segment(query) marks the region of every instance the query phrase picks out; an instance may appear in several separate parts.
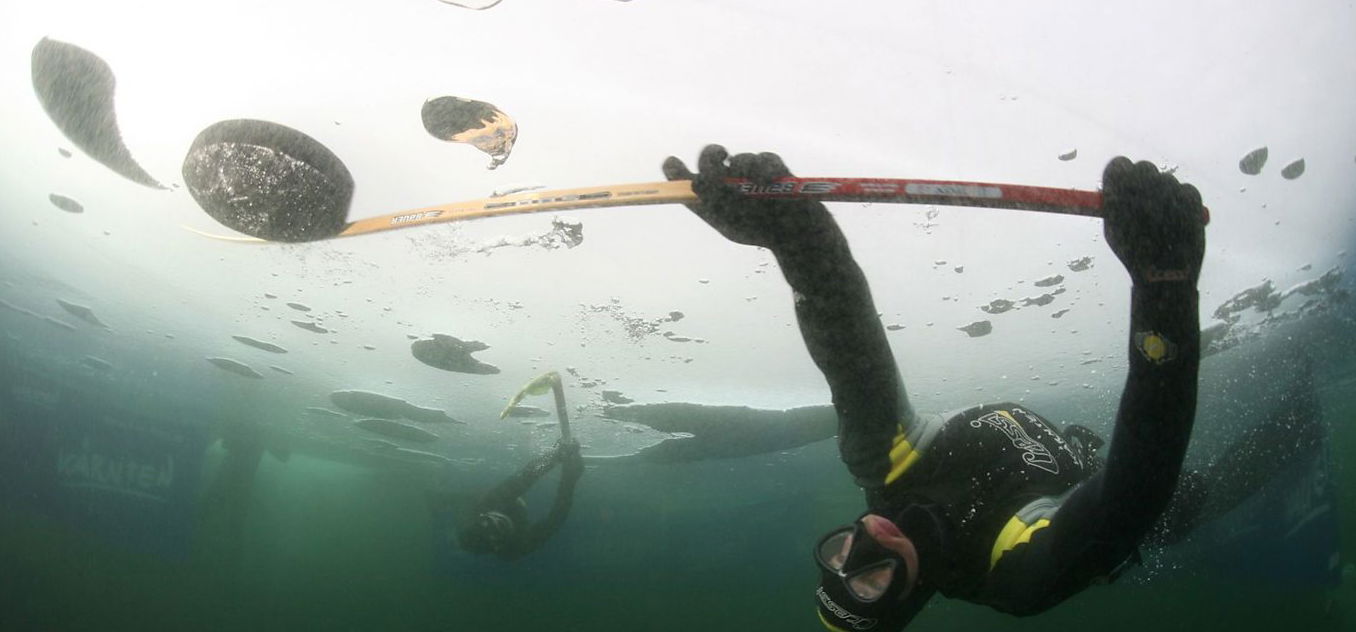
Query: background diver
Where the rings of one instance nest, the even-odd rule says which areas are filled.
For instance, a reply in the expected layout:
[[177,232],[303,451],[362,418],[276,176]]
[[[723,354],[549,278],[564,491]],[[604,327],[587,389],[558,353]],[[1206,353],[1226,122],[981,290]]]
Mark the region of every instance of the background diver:
[[[552,448],[531,460],[511,476],[482,495],[472,504],[469,515],[460,511],[455,522],[455,539],[463,549],[476,554],[492,554],[507,560],[517,559],[539,548],[563,525],[570,510],[575,487],[584,470],[579,443],[571,436],[561,381],[558,373],[550,372],[535,379],[514,396],[501,415],[502,420],[527,395],[544,394],[548,389],[554,392],[561,437]],[[561,473],[554,503],[546,516],[535,522],[530,521],[524,497],[531,485],[557,465],[561,465]],[[431,498],[434,511],[455,511],[453,495],[445,494]]]
[[821,621],[831,630],[899,630],[938,592],[1022,616],[1042,612],[1092,584],[1116,579],[1158,524],[1171,523],[1179,527],[1162,537],[1174,539],[1199,517],[1204,492],[1199,485],[1182,485],[1186,498],[1167,511],[1178,483],[1195,416],[1200,347],[1197,282],[1205,245],[1202,202],[1198,192],[1148,163],[1115,158],[1103,172],[1103,226],[1107,242],[1132,278],[1128,373],[1105,462],[1094,457],[1101,440],[1085,430],[1064,435],[1034,411],[1012,403],[977,406],[947,415],[919,415],[911,407],[864,275],[833,217],[821,203],[810,200],[755,200],[738,195],[725,178],[746,178],[762,184],[791,173],[774,153],[729,155],[719,145],[703,149],[695,175],[677,157],[666,160],[662,169],[669,180],[690,179],[700,200],[688,208],[730,240],[771,250],[792,290],[798,322],[807,349],[829,384],[838,418],[840,456],[865,493],[868,510],[851,524],[826,534],[814,550],[822,581],[815,593]]

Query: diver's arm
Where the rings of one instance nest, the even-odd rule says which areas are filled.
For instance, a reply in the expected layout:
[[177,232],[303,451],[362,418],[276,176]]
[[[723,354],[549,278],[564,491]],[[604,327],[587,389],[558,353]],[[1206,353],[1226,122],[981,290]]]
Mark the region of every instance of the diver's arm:
[[516,499],[521,498],[536,481],[553,467],[559,459],[560,446],[558,444],[529,461],[514,474],[487,492],[480,505],[487,506],[494,506],[507,502],[516,502]]
[[577,443],[571,441],[572,445],[567,445],[562,448],[562,469],[555,499],[549,513],[539,521],[531,524],[519,554],[525,554],[538,548],[548,540],[564,523],[570,510],[576,485],[584,470]]
[[1205,246],[1203,212],[1199,192],[1146,162],[1134,164],[1124,158],[1115,158],[1104,171],[1104,226],[1108,243],[1132,277],[1128,372],[1104,469],[1075,488],[1046,525],[1029,525],[1030,539],[997,558],[986,583],[983,601],[1010,612],[1031,614],[1060,601],[1134,557],[1136,548],[1166,509],[1178,480],[1194,421],[1200,351],[1197,281]]
[[664,173],[670,179],[690,179],[701,201],[688,207],[733,242],[770,248],[793,292],[798,323],[807,348],[829,384],[839,419],[840,455],[860,484],[869,490],[882,487],[890,468],[889,449],[900,424],[912,420],[912,413],[863,272],[853,258],[844,235],[823,204],[809,200],[757,200],[737,194],[723,181],[728,177],[746,178],[760,184],[791,173],[775,154],[740,154],[726,161],[726,151],[718,146],[707,146],[699,160],[700,173],[694,175],[675,157],[664,162]]

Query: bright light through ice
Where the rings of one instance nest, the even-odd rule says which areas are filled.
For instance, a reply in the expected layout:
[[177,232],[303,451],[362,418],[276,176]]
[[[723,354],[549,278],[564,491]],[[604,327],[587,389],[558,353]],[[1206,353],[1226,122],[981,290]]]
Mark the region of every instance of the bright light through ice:
[[[670,153],[692,163],[703,144],[720,142],[734,151],[775,151],[800,175],[932,178],[1097,189],[1104,164],[1116,154],[1153,162],[1200,188],[1212,214],[1201,290],[1204,327],[1236,326],[1210,315],[1240,293],[1270,280],[1278,295],[1349,266],[1356,148],[1356,45],[1343,1],[1249,7],[1221,16],[1198,5],[1065,3],[1046,9],[1010,3],[881,2],[851,21],[831,2],[506,2],[479,12],[436,2],[243,2],[229,6],[179,2],[42,4],[11,11],[0,30],[7,149],[3,159],[4,301],[36,317],[68,321],[54,298],[85,306],[108,326],[95,361],[206,382],[259,374],[247,388],[289,418],[308,407],[331,412],[329,394],[349,390],[379,393],[468,422],[453,447],[430,442],[436,452],[496,444],[504,433],[524,443],[551,441],[555,422],[528,418],[490,423],[523,381],[548,370],[562,371],[572,404],[584,407],[578,431],[595,454],[626,452],[669,435],[597,421],[606,393],[638,402],[676,401],[778,408],[828,403],[827,388],[802,347],[785,284],[769,252],[731,244],[677,205],[548,213],[428,227],[323,243],[263,245],[212,240],[181,228],[224,234],[182,189],[181,161],[197,132],[222,119],[260,118],[303,131],[342,158],[356,182],[349,220],[484,196],[529,184],[551,188],[662,180],[658,165]],[[996,210],[843,203],[832,206],[868,276],[916,407],[933,411],[1000,399],[1060,400],[1103,414],[1114,408],[1124,365],[1128,280],[1093,219]],[[130,153],[168,192],[133,185],[75,150],[33,98],[27,58],[43,36],[75,44],[102,57],[117,76],[117,121]],[[431,138],[419,119],[422,104],[442,94],[495,105],[517,122],[512,158],[491,171],[474,147]],[[445,371],[413,357],[412,343],[454,337],[499,373]],[[288,350],[279,355],[244,339]]]

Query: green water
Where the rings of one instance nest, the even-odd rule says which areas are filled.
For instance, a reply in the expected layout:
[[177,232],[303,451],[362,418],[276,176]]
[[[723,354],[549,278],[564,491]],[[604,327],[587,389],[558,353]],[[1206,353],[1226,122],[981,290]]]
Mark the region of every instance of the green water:
[[[545,548],[515,563],[455,554],[450,568],[437,568],[424,490],[431,479],[428,469],[375,467],[295,453],[286,463],[266,455],[258,467],[243,531],[235,535],[216,521],[202,497],[190,552],[181,560],[133,552],[104,538],[19,505],[4,506],[0,517],[0,628],[23,630],[771,630],[819,630],[811,598],[816,576],[808,550],[818,534],[860,512],[860,495],[842,473],[832,442],[820,442],[784,454],[673,465],[589,466],[567,524]],[[923,630],[1037,629],[1160,630],[1346,630],[1356,606],[1356,584],[1349,580],[1336,588],[1282,587],[1264,578],[1229,576],[1206,569],[1160,569],[1149,565],[1112,586],[1093,587],[1045,614],[1023,620],[965,603],[936,598],[910,628]],[[1320,399],[1329,424],[1342,518],[1356,515],[1356,488],[1349,454],[1356,454],[1356,371],[1340,337],[1316,349]],[[225,451],[216,443],[203,461],[203,481],[210,481],[221,465]],[[1343,526],[1342,560],[1353,560],[1351,528]],[[528,499],[538,507],[550,501],[538,488]],[[1339,318],[1324,327],[1340,333],[1350,322]],[[1272,342],[1291,340],[1292,328]]]

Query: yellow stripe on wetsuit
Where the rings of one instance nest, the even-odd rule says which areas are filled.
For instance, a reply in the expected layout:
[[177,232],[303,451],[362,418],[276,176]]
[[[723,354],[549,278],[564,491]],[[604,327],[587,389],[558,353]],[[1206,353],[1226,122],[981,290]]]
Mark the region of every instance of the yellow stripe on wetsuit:
[[891,469],[885,480],[885,484],[891,484],[916,462],[921,455],[906,437],[903,428],[895,437],[889,454],[891,465]]
[[995,541],[991,554],[990,571],[994,568],[1003,555],[1020,544],[1028,543],[1035,532],[1050,525],[1050,520],[1046,518],[1041,518],[1029,525],[1021,520],[1019,516],[1014,515],[1003,528]]

